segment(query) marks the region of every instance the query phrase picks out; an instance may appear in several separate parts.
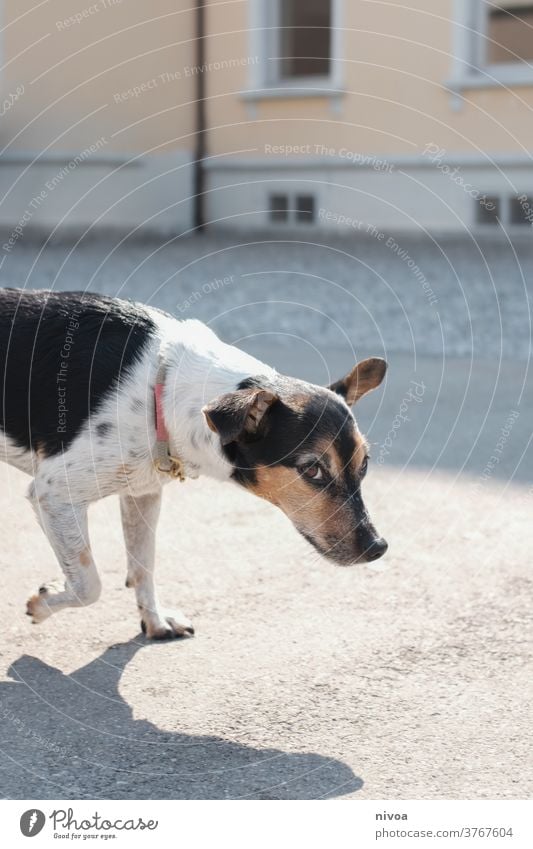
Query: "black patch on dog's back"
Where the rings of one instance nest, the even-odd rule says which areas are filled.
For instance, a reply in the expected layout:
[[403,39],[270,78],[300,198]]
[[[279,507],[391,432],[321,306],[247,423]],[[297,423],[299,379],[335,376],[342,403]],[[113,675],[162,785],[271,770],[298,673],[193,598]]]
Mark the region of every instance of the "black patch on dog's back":
[[[68,447],[90,415],[94,413],[108,392],[119,385],[145,350],[157,328],[147,312],[137,305],[100,295],[75,292],[70,293],[0,289],[0,373],[2,381],[1,425],[7,435],[19,446],[52,455]],[[60,409],[62,398],[66,412]]]

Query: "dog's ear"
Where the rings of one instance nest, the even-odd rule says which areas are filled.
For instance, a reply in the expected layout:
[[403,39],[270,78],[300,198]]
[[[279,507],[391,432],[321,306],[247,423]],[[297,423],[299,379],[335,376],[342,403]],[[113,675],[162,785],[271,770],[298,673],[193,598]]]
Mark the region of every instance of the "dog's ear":
[[257,434],[262,421],[270,406],[278,400],[278,396],[273,391],[257,388],[249,388],[222,395],[203,407],[202,411],[211,430],[219,434],[221,441],[223,445],[236,441],[246,434]]
[[381,383],[385,375],[387,368],[387,364],[385,360],[380,358],[370,358],[362,361],[356,365],[349,374],[342,379],[332,384],[329,388],[333,391],[343,396],[349,406],[353,405],[363,396],[367,393],[377,388]]

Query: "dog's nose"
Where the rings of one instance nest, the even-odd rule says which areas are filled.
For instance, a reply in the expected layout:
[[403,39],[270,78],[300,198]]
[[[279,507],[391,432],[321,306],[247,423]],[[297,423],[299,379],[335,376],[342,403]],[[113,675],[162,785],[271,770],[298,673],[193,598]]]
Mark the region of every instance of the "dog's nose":
[[384,555],[388,548],[387,542],[382,538],[376,538],[367,548],[364,553],[366,560],[370,562],[378,559]]

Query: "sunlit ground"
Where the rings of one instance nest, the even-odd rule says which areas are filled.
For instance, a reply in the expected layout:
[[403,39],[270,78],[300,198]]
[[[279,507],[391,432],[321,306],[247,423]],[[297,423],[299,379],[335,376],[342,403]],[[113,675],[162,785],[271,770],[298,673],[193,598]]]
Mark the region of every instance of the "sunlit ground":
[[0,695],[2,722],[2,794],[13,797],[250,797],[273,798],[355,797],[360,798],[522,798],[532,790],[531,762],[524,741],[530,731],[531,645],[531,597],[532,497],[523,486],[488,482],[479,489],[471,476],[392,467],[372,468],[365,489],[374,519],[390,543],[390,553],[375,566],[343,569],[321,560],[278,511],[231,486],[202,481],[167,486],[159,536],[158,579],[163,602],[181,607],[193,618],[197,634],[192,640],[150,645],[140,636],[133,592],[124,588],[125,566],[117,500],[112,498],[95,505],[90,518],[94,549],[104,582],[103,598],[92,608],[64,612],[36,627],[24,615],[25,598],[56,571],[52,555],[23,495],[27,478],[3,465],[0,470],[0,502],[3,520],[1,618],[3,625]]

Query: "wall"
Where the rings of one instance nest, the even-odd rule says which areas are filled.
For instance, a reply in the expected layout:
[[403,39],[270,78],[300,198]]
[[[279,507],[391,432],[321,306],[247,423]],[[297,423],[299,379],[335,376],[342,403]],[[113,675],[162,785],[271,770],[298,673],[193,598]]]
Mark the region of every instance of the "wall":
[[260,0],[243,3],[216,3],[209,6],[208,70],[236,60],[243,66],[207,72],[209,99],[209,219],[215,226],[262,229],[269,227],[268,196],[272,193],[314,193],[317,208],[331,211],[330,219],[317,217],[315,227],[339,230],[339,219],[394,231],[424,228],[437,232],[455,232],[475,227],[476,199],[489,191],[505,197],[533,191],[533,179],[529,151],[533,134],[533,85],[514,89],[472,88],[457,92],[446,85],[457,71],[456,48],[457,31],[452,24],[458,5],[450,0],[433,0],[429,9],[424,0],[415,0],[407,7],[398,0],[367,2],[338,0],[342,25],[339,79],[341,94],[314,96],[249,96],[262,74],[261,36],[247,30],[260,20]]
[[[26,214],[30,204],[31,227],[84,227],[100,216],[101,225],[127,228],[138,226],[170,233],[182,231],[190,225],[191,159],[194,124],[194,78],[190,70],[194,62],[194,19],[188,3],[180,11],[172,0],[152,0],[149,5],[128,0],[59,0],[37,5],[27,0],[5,0],[2,4],[2,94],[4,105],[0,135],[0,225],[7,230]],[[66,167],[68,172],[52,191],[46,186]]]

